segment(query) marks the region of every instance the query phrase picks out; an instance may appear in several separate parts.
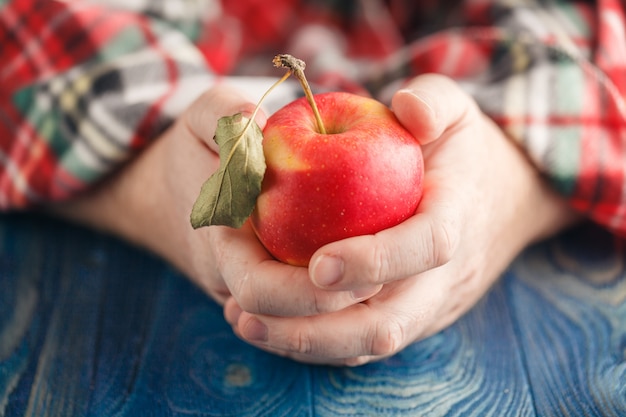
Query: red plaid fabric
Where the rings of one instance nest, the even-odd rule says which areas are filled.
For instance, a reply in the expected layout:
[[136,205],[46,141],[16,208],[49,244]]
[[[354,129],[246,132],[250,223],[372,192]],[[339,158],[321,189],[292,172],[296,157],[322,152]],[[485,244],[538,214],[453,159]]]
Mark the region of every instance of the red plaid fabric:
[[288,52],[307,60],[307,73],[317,88],[352,91],[372,95],[385,102],[410,78],[424,72],[438,72],[456,79],[513,140],[517,141],[541,170],[574,207],[616,233],[626,234],[626,10],[621,0],[578,1],[458,0],[409,2],[400,0],[274,0],[202,1],[164,0],[56,1],[0,1],[0,208],[10,210],[73,196],[107,175],[151,140],[155,139],[202,90],[199,86],[209,88],[216,76],[278,76],[269,63],[276,53]]

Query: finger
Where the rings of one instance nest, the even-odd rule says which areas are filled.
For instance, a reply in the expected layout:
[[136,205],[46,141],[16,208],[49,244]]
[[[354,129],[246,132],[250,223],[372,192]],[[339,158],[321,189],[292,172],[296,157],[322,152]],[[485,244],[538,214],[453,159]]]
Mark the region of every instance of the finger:
[[[242,113],[249,118],[254,112],[256,105],[246,98],[243,93],[231,86],[224,84],[218,84],[203,94],[195,101],[192,104],[185,115],[185,119],[186,125],[193,135],[208,145],[208,146],[215,151],[219,150],[213,138],[217,125],[218,119],[224,116],[230,116],[238,113]],[[261,109],[256,114],[255,120],[261,129],[265,126],[267,118]]]
[[232,327],[234,332],[238,337],[247,342],[252,344],[261,349],[276,355],[290,358],[297,361],[312,364],[317,364],[343,366],[354,366],[378,359],[372,356],[367,356],[352,358],[333,358],[314,356],[288,351],[270,346],[262,343],[251,342],[243,337],[238,327],[238,319],[243,312],[238,306],[235,300],[231,297],[224,305],[224,315],[227,321]]
[[364,300],[379,291],[379,287],[369,290],[338,292],[330,292],[315,287],[311,282],[306,268],[296,267],[276,261],[268,254],[255,237],[250,227],[247,223],[242,229],[238,230],[226,227],[214,227],[211,236],[211,245],[215,248],[217,267],[232,295],[242,310],[250,313],[283,316],[304,316],[339,310]]
[[[318,287],[335,290],[346,290],[379,285],[414,275],[445,264],[451,259],[458,247],[467,201],[466,193],[457,186],[467,181],[464,161],[447,158],[444,166],[439,166],[430,159],[426,159],[426,172],[424,178],[424,195],[416,215],[397,226],[380,232],[374,235],[363,236],[332,243],[318,250],[312,258],[309,266],[311,278]],[[399,117],[404,119],[414,135],[419,136],[418,131],[431,132],[424,136],[428,141],[441,135],[442,141],[424,147],[425,153],[432,150],[449,139],[460,141],[454,146],[472,146],[467,139],[476,133],[471,130],[471,118],[479,115],[472,100],[461,91],[455,83],[445,77],[434,75],[417,77],[409,86],[407,92],[396,95],[395,110]],[[433,113],[427,117],[410,117],[411,111],[416,111],[420,114]],[[423,124],[429,120],[430,126]]]
[[[422,279],[418,277],[400,282],[391,289],[384,288],[381,293],[366,302],[357,304],[337,312],[317,316],[284,318],[243,313],[238,316],[234,328],[237,335],[248,342],[265,349],[271,349],[286,355],[309,361],[335,363],[338,359],[345,363],[355,365],[364,360],[387,357],[396,353],[417,339],[430,335],[441,327],[436,324],[445,301],[445,288],[447,284],[442,273],[433,271],[430,276]],[[441,325],[448,325],[451,321],[446,316]]]
[[[261,344],[255,344],[256,347],[270,353],[279,356],[286,357],[299,362],[317,365],[344,366],[353,367],[380,360],[385,359],[385,356],[375,356],[369,355],[347,358],[331,358],[320,356],[314,356],[292,352]],[[236,327],[233,329],[236,336],[245,341],[246,341],[238,332]]]
[[416,214],[399,225],[374,234],[355,237],[331,243],[319,249],[312,257],[309,268],[309,272],[312,282],[318,287],[330,290],[343,291],[369,288],[409,277],[443,265],[451,260],[459,244],[463,218],[462,213],[463,207],[459,203],[460,196],[447,189],[435,174],[425,179],[425,187],[424,196]]
[[410,84],[397,92],[392,99],[392,108],[399,121],[423,144],[429,143],[440,137],[445,130],[463,119],[468,112],[474,112],[476,108],[474,101],[452,80],[444,76],[436,74],[425,74],[412,80]]
[[267,339],[267,330],[262,326],[258,329],[256,322],[252,326],[256,327],[252,329],[250,324],[244,325],[246,337],[243,335],[238,326],[239,319],[244,312],[237,304],[232,296],[224,305],[224,316],[226,320],[232,327],[234,334],[243,340],[254,345],[259,348],[266,351],[280,356],[287,357],[297,361],[312,364],[317,364],[343,366],[357,366],[383,357],[375,356],[361,356],[353,358],[340,358],[312,355],[305,353],[291,351],[265,344],[263,341]]

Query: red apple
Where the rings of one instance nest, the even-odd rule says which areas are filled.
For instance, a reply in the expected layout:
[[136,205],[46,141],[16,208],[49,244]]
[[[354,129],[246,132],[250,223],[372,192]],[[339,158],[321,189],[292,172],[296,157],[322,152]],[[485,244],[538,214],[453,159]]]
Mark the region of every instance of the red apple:
[[262,189],[251,217],[253,227],[259,239],[271,254],[279,260],[293,265],[306,266],[315,250],[328,243],[350,237],[375,233],[398,224],[414,214],[422,196],[423,160],[420,146],[415,138],[401,126],[390,109],[376,100],[352,94],[334,92],[316,95],[315,99],[327,134],[320,133],[313,113],[305,98],[298,99],[279,110],[269,118],[263,133],[263,147],[267,168],[262,184]]

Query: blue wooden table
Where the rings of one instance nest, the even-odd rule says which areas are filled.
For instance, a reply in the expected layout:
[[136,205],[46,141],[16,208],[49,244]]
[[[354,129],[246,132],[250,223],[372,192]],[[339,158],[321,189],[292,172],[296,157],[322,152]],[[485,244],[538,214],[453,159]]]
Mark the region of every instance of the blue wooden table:
[[158,259],[117,240],[50,219],[22,214],[0,216],[0,416],[499,416],[626,416],[626,248],[624,243],[591,226],[583,226],[526,250],[478,305],[450,329],[413,345],[386,361],[355,368],[308,366],[261,352],[238,340],[224,321],[220,308],[182,277]]

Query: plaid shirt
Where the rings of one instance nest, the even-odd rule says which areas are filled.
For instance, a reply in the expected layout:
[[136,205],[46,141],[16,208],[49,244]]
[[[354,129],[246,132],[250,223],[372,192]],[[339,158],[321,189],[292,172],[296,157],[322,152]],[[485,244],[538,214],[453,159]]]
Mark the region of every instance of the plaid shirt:
[[616,233],[626,235],[626,6],[619,0],[578,1],[496,0],[435,1],[371,0],[274,0],[268,8],[268,0],[206,1],[159,0],[62,1],[0,0],[0,209],[17,209],[73,196],[105,176],[162,133],[198,94],[222,75],[279,76],[269,63],[276,53],[288,52],[307,60],[307,75],[320,88],[368,93],[385,102],[404,81],[420,73],[435,72],[454,77],[492,119],[525,150],[536,165],[575,208]]

